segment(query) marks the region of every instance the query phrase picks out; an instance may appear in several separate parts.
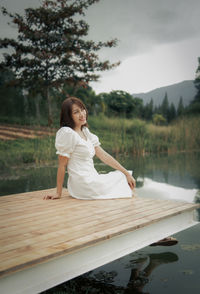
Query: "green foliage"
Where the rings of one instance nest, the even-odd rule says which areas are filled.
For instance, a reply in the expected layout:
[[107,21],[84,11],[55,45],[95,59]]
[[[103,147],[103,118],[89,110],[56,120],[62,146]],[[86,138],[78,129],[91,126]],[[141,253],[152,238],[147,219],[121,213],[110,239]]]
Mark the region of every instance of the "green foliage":
[[[173,102],[169,105],[168,97],[167,92],[166,92],[161,105],[157,107],[154,108],[153,113],[153,122],[157,124],[164,124],[169,123],[177,117],[177,112],[175,107],[173,103]],[[163,119],[159,116],[155,116],[155,114],[161,115],[165,120],[163,122]],[[161,119],[160,123],[156,121],[160,119],[159,118]],[[184,109],[183,105],[182,103],[183,111]],[[182,111],[181,113],[183,113]]]
[[5,141],[1,140],[0,145],[0,167],[2,170],[14,166],[33,163],[38,164],[49,162],[56,159],[57,157],[55,153],[55,136],[48,136],[44,138],[28,139],[20,139],[9,141]]
[[[102,109],[100,103],[100,98],[96,94],[92,88],[88,86],[84,87],[79,87],[74,93],[73,88],[71,94],[76,96],[80,98],[84,103],[87,107],[89,114],[96,114],[102,111]],[[69,90],[69,87],[68,88]],[[64,89],[65,91],[65,88]],[[67,91],[66,92],[67,94]]]
[[164,115],[160,114],[157,113],[153,115],[153,123],[156,125],[162,125],[166,124],[166,119],[162,116]]
[[198,59],[198,64],[199,62],[196,72],[196,77],[194,81],[195,87],[196,87],[198,91],[196,95],[194,100],[200,102],[200,56]]
[[200,119],[199,115],[195,115],[197,116],[187,117],[180,117],[173,125],[172,131],[174,139],[176,143],[177,149],[181,151],[187,151],[194,150],[199,151],[200,149],[200,139],[199,135],[200,131]]
[[97,51],[104,47],[111,47],[116,46],[117,40],[115,39],[104,42],[99,42],[87,41],[84,37],[88,35],[89,26],[83,19],[77,20],[78,15],[84,16],[84,13],[87,8],[100,0],[65,1],[67,0],[43,0],[40,7],[26,9],[24,15],[14,14],[8,12],[6,8],[2,6],[2,11],[3,15],[10,17],[12,23],[16,25],[18,30],[18,40],[5,38],[0,40],[0,48],[12,48],[12,54],[7,51],[4,55],[4,61],[1,62],[1,67],[11,69],[15,72],[16,76],[15,82],[31,92],[40,93],[48,103],[48,109],[49,123],[52,122],[52,112],[51,102],[52,98],[50,92],[52,88],[61,88],[67,83],[72,85],[76,88],[85,85],[90,81],[98,80],[99,75],[94,72],[107,70],[111,69],[120,63],[115,63],[111,64],[108,60],[102,61],[98,58]]
[[198,64],[199,62],[196,72],[196,77],[194,81],[194,84],[197,89],[197,93],[192,101],[188,107],[187,106],[186,113],[189,114],[200,114],[200,56],[198,59]]
[[167,93],[166,91],[162,104],[161,105],[161,113],[167,122],[169,121],[169,105]]
[[200,102],[196,101],[193,101],[186,109],[186,114],[193,115],[199,115],[200,113]]
[[[138,119],[108,118],[102,114],[98,116],[89,116],[89,126],[91,131],[98,135],[103,148],[110,153],[116,156],[123,154],[124,157],[126,154],[143,155],[153,153],[160,153],[165,152],[172,153],[180,151],[200,151],[200,140],[199,136],[200,130],[200,116],[181,118],[177,121],[174,121],[172,125],[166,126],[157,126]],[[32,139],[20,139],[9,141],[5,141],[1,140],[0,145],[0,167],[2,171],[12,166],[18,166],[26,164],[42,164],[54,162],[58,159],[55,152],[55,136],[53,135],[42,138]]]
[[150,102],[145,105],[147,106],[143,107],[143,113],[141,114],[142,118],[143,118],[149,121],[152,120],[153,113],[154,111],[153,98],[151,98]]
[[123,117],[127,117],[129,118],[135,115],[135,116],[139,116],[142,108],[143,104],[142,100],[139,98],[134,98],[128,93],[124,91],[118,91],[112,91],[109,93],[101,93],[99,96],[102,101],[104,101],[106,106],[107,106],[106,114],[109,115],[117,115]]
[[12,84],[8,86],[8,85],[11,81],[15,79],[15,76],[13,72],[12,74],[12,71],[4,69],[5,70],[1,69],[0,72],[0,97],[1,101],[0,114],[1,116],[5,116],[8,114],[11,116],[15,116],[17,115],[21,117],[25,117],[24,104],[24,97],[23,97],[21,89]]
[[180,98],[177,110],[177,115],[179,116],[183,116],[184,112],[185,108],[184,110],[183,99],[181,96]]
[[173,103],[172,102],[169,108],[168,115],[168,120],[169,122],[173,121],[176,117],[176,111],[175,107]]

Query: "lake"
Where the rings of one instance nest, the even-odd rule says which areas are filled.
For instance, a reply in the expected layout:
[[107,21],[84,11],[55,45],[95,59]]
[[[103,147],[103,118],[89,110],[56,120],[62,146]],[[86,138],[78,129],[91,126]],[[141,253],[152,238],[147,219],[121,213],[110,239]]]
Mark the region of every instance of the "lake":
[[[200,275],[200,224],[191,228],[174,235],[179,241],[177,245],[169,247],[153,247],[149,246],[101,267],[47,291],[43,292],[47,294],[54,293],[103,293],[145,293],[160,294],[177,293],[186,294],[190,293],[195,294],[200,294],[200,287],[199,283]],[[132,170],[137,183],[136,194],[140,197],[148,197],[164,199],[173,199],[177,201],[183,200],[189,202],[200,202],[200,153],[183,153],[170,155],[163,154],[158,156],[134,157],[127,156],[119,159],[122,164],[128,169]],[[0,177],[0,195],[4,195],[43,189],[54,187],[56,182],[56,174],[57,170],[56,165],[41,167],[12,168]],[[97,170],[102,173],[110,171],[111,169],[98,161],[94,161]],[[196,219],[200,220],[200,210],[196,210]]]

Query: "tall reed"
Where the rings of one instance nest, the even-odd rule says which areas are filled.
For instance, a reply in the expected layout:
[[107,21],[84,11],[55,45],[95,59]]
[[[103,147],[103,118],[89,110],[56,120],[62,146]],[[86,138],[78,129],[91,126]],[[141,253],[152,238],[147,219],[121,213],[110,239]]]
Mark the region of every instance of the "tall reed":
[[[101,115],[99,116],[94,116],[89,118],[89,125],[91,131],[98,135],[103,148],[107,151],[115,155],[125,154],[143,155],[147,154],[169,152],[167,153],[196,151],[200,151],[200,117],[186,117],[174,122],[172,125],[166,126],[156,126],[138,119],[109,118]],[[0,168],[4,169],[14,165],[31,164],[29,163],[42,164],[48,163],[57,159],[54,143],[55,141],[55,133],[51,136],[47,136],[43,138],[29,139],[21,139],[10,141],[0,141]]]

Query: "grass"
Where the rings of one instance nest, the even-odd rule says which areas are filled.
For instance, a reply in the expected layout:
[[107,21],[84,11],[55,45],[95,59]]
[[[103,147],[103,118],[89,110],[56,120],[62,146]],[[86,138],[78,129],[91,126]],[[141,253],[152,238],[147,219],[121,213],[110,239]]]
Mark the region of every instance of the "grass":
[[20,165],[33,163],[38,165],[41,164],[45,164],[51,162],[57,158],[54,145],[55,137],[53,136],[48,136],[44,138],[28,139],[19,139],[11,141],[0,141],[0,168],[5,169],[11,166],[16,166]]
[[[169,153],[195,151],[200,151],[200,117],[185,117],[178,120],[168,126],[156,126],[150,123],[137,119],[110,118],[100,115],[98,116],[89,117],[89,126],[91,131],[98,135],[103,148],[116,156],[120,155],[133,154],[138,156],[148,154]],[[10,141],[0,141],[0,168],[4,169],[10,166],[14,166],[33,163],[36,164],[45,164],[53,161],[57,158],[54,145],[55,140],[55,136],[45,136],[47,137],[34,139],[21,139]]]
[[142,154],[144,151],[145,138],[147,131],[146,124],[143,120],[135,119],[129,120],[131,119],[115,118],[109,118],[101,115],[97,117],[93,117],[89,118],[89,125],[91,130],[98,135],[102,144],[106,150],[110,151],[115,154],[131,152],[135,154]]

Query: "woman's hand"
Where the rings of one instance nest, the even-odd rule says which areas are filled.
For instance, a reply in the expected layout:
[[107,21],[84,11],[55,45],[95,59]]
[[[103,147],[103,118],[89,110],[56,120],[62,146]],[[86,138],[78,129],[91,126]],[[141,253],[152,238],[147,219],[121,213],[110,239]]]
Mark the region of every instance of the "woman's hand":
[[48,195],[44,196],[43,200],[47,200],[51,199],[52,200],[59,199],[62,197],[60,196],[56,194],[57,195]]
[[126,177],[129,185],[132,190],[136,187],[136,182],[134,178],[132,176],[120,163],[104,150],[100,146],[96,146],[98,147],[95,147],[95,151],[96,155],[101,161],[115,169],[120,171],[125,174]]
[[126,175],[127,181],[129,185],[132,190],[136,187],[136,182],[132,175],[130,174],[128,174]]
[[69,158],[64,156],[58,155],[59,163],[57,174],[57,190],[56,190],[54,195],[48,195],[44,196],[43,200],[47,200],[52,199],[50,200],[60,199],[62,194],[62,190],[65,173],[65,170],[68,163]]

